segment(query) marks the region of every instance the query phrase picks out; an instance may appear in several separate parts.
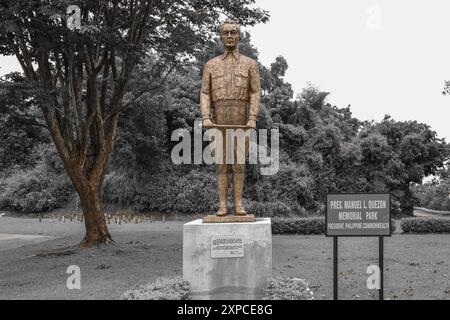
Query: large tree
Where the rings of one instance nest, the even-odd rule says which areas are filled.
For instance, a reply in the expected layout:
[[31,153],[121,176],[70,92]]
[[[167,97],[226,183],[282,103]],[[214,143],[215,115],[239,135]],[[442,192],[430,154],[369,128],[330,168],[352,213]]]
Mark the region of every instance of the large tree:
[[414,184],[421,184],[424,177],[436,174],[443,169],[445,162],[450,158],[450,148],[444,139],[438,138],[437,134],[429,125],[412,121],[396,121],[388,115],[379,123],[366,123],[364,128],[359,133],[359,142],[361,147],[362,157],[360,169],[362,174],[367,180],[372,191],[388,190],[392,193],[395,207],[404,213],[412,214],[414,206],[419,205],[418,200],[410,187]]
[[[55,0],[0,0],[0,55],[15,55],[23,70],[23,76],[11,81],[2,81],[1,97],[5,104],[20,100],[39,108],[67,172],[79,196],[85,217],[86,235],[81,245],[85,247],[112,242],[102,210],[101,189],[109,159],[114,147],[119,115],[124,107],[129,105],[142,94],[159,86],[170,71],[197,52],[216,34],[219,21],[225,17],[233,19],[245,26],[268,20],[267,12],[251,7],[255,0],[214,0],[153,0],[103,1],[83,0],[79,1]],[[127,86],[137,65],[149,51],[158,56],[152,66],[153,86],[133,95],[127,95]],[[66,24],[66,11],[73,3],[69,11],[70,24]]]

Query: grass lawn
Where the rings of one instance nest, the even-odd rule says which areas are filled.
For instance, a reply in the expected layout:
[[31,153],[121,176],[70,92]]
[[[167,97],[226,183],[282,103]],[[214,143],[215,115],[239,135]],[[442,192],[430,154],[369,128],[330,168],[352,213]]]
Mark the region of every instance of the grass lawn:
[[[0,234],[35,235],[48,236],[44,242],[42,237],[19,238],[0,241],[0,299],[118,299],[126,290],[136,288],[161,276],[182,276],[182,221],[132,223],[128,224],[110,224],[110,230],[116,243],[109,247],[75,251],[67,255],[40,255],[40,253],[75,245],[80,242],[84,234],[84,225],[79,222],[62,222],[55,219],[45,219],[41,223],[37,219],[25,218],[1,217],[0,222]],[[395,234],[385,240],[385,299],[450,299],[450,256],[448,252],[450,234],[407,235]],[[332,239],[323,236],[273,235],[273,276],[302,278],[308,281],[316,299],[332,299]],[[368,265],[378,263],[378,238],[340,238],[339,291],[341,299],[377,299],[377,292],[366,289],[367,276],[365,272]],[[78,265],[81,269],[81,290],[67,290],[66,281],[69,276],[66,272],[68,265]]]

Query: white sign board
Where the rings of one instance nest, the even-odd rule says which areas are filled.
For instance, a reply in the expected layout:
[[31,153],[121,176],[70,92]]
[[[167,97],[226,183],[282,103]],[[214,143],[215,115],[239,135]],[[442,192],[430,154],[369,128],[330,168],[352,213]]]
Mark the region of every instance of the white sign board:
[[211,239],[211,258],[229,258],[244,257],[244,237],[240,236],[212,236]]

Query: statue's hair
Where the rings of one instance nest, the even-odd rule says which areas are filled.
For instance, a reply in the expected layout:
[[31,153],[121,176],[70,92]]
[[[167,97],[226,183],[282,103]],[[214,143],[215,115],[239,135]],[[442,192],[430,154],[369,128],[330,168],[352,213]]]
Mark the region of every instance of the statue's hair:
[[240,34],[241,30],[240,29],[240,25],[236,22],[232,20],[227,19],[227,20],[224,21],[221,25],[219,31],[221,35],[223,29],[225,25],[235,25],[237,29],[239,34]]

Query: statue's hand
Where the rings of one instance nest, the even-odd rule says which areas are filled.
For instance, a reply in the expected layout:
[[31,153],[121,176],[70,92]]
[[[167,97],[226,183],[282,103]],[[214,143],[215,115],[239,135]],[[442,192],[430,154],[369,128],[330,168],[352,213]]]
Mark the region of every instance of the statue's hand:
[[202,126],[207,129],[212,128],[214,126],[212,121],[209,119],[204,119],[202,122]]
[[247,123],[246,127],[247,125],[247,129],[248,128],[256,129],[256,121],[254,120],[249,120]]

